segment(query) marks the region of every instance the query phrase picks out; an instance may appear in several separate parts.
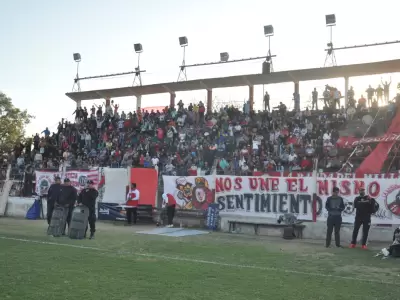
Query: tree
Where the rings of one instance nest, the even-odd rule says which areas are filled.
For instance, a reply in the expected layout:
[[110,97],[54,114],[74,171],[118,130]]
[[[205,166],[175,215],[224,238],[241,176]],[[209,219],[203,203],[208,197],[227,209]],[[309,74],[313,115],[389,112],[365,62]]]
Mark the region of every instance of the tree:
[[4,93],[0,92],[0,154],[7,154],[13,150],[14,146],[18,143],[23,143],[25,140],[24,136],[25,132],[25,126],[29,124],[33,116],[28,114],[27,110],[21,110],[13,105],[11,98],[7,97]]

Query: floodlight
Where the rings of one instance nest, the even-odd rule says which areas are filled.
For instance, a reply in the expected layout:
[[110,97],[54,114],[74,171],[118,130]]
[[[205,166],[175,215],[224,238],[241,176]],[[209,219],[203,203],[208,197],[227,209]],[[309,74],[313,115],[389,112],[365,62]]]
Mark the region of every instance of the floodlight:
[[81,60],[81,55],[78,53],[74,53],[73,56],[73,58],[75,62],[80,62]]
[[184,37],[179,37],[179,43],[181,47],[185,47],[188,46],[188,40],[186,36],[182,36]]
[[143,48],[141,44],[139,43],[135,44],[134,45],[134,49],[136,53],[140,53],[143,52]]
[[222,52],[224,53],[220,53],[220,61],[223,62],[227,62],[229,59],[229,54],[226,52]]
[[266,25],[268,26],[264,26],[264,35],[268,37],[269,36],[273,36],[274,34],[274,29],[272,25]]
[[335,14],[329,14],[331,15],[326,15],[326,26],[335,26],[336,24],[336,19]]

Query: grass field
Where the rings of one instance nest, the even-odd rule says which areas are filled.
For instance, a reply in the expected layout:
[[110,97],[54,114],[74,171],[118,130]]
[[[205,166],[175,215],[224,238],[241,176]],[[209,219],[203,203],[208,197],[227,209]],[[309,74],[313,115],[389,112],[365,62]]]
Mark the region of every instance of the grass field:
[[0,218],[0,299],[49,299],[102,299],[222,299],[294,299],[298,300],[309,299],[353,299],[396,299],[398,295],[398,283],[400,271],[399,260],[381,260],[373,257],[375,251],[356,249],[325,249],[322,243],[313,241],[287,241],[276,238],[257,237],[217,233],[205,235],[179,238],[135,234],[135,231],[153,228],[149,226],[130,228],[108,224],[98,224],[98,232],[95,240],[74,241],[64,237],[60,238],[46,237],[46,222]]

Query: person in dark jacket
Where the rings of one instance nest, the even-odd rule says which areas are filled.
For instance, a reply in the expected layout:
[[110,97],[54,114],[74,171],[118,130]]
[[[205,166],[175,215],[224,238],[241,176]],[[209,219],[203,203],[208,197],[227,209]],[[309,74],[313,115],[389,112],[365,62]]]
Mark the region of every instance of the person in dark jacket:
[[64,185],[63,183],[60,187],[60,194],[57,202],[56,203],[61,206],[65,207],[68,209],[68,213],[67,220],[64,230],[64,235],[67,223],[69,228],[69,226],[71,221],[72,213],[75,203],[77,199],[77,190],[72,186],[69,178],[65,178],[64,181]]
[[335,234],[335,241],[336,247],[341,247],[340,242],[340,232],[342,221],[342,212],[344,211],[345,207],[343,198],[339,196],[339,188],[334,186],[332,196],[328,197],[326,203],[325,207],[328,212],[327,224],[326,247],[330,247],[333,229]]
[[[93,239],[96,229],[95,230],[96,215],[95,208],[96,200],[98,196],[98,192],[94,187],[94,182],[88,179],[87,183],[87,187],[81,191],[81,192],[78,197],[78,204],[86,206],[89,210],[88,222],[90,227],[90,239]],[[86,230],[87,232],[87,227]],[[85,235],[86,237],[86,232]]]
[[55,183],[52,184],[49,188],[47,194],[47,220],[49,226],[50,224],[55,204],[60,194],[61,180],[59,176],[57,176],[53,179],[55,179]]
[[366,247],[371,221],[371,215],[378,211],[379,205],[375,200],[375,199],[365,194],[365,190],[363,187],[360,191],[360,195],[355,198],[354,202],[354,206],[356,210],[356,214],[355,219],[354,228],[352,236],[352,240],[350,248],[355,248],[358,234],[361,225],[363,226],[362,247],[363,249],[367,249],[367,245]]

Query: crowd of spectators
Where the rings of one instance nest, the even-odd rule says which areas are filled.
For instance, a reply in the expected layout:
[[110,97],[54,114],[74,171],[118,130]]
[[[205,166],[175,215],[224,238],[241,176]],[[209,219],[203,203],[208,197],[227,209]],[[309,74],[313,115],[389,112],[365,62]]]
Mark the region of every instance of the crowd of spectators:
[[[353,93],[349,92],[348,104],[353,110],[336,107],[335,93],[328,99],[323,99],[325,106],[322,110],[288,111],[283,103],[269,112],[269,97],[264,99],[265,111],[250,112],[248,103],[241,109],[227,106],[208,114],[205,106],[202,102],[185,105],[181,99],[175,107],[166,107],[162,110],[152,111],[138,110],[134,112],[119,111],[119,106],[112,101],[98,106],[78,108],[74,113],[76,118],[74,123],[62,120],[59,124],[56,132],[51,133],[48,128],[23,144],[16,145],[14,150],[15,170],[21,173],[27,170],[40,169],[78,168],[83,169],[94,167],[124,167],[133,166],[158,168],[159,174],[176,175],[207,175],[216,170],[219,174],[242,175],[251,174],[256,171],[260,172],[277,171],[311,171],[314,167],[326,171],[339,171],[345,166],[345,172],[353,171],[354,165],[346,163],[352,149],[337,149],[336,143],[340,136],[340,131],[346,128],[349,119],[362,119],[365,114],[376,115],[379,108],[372,106],[356,105]],[[387,123],[387,115],[394,116],[395,107],[389,107],[381,117]]]

